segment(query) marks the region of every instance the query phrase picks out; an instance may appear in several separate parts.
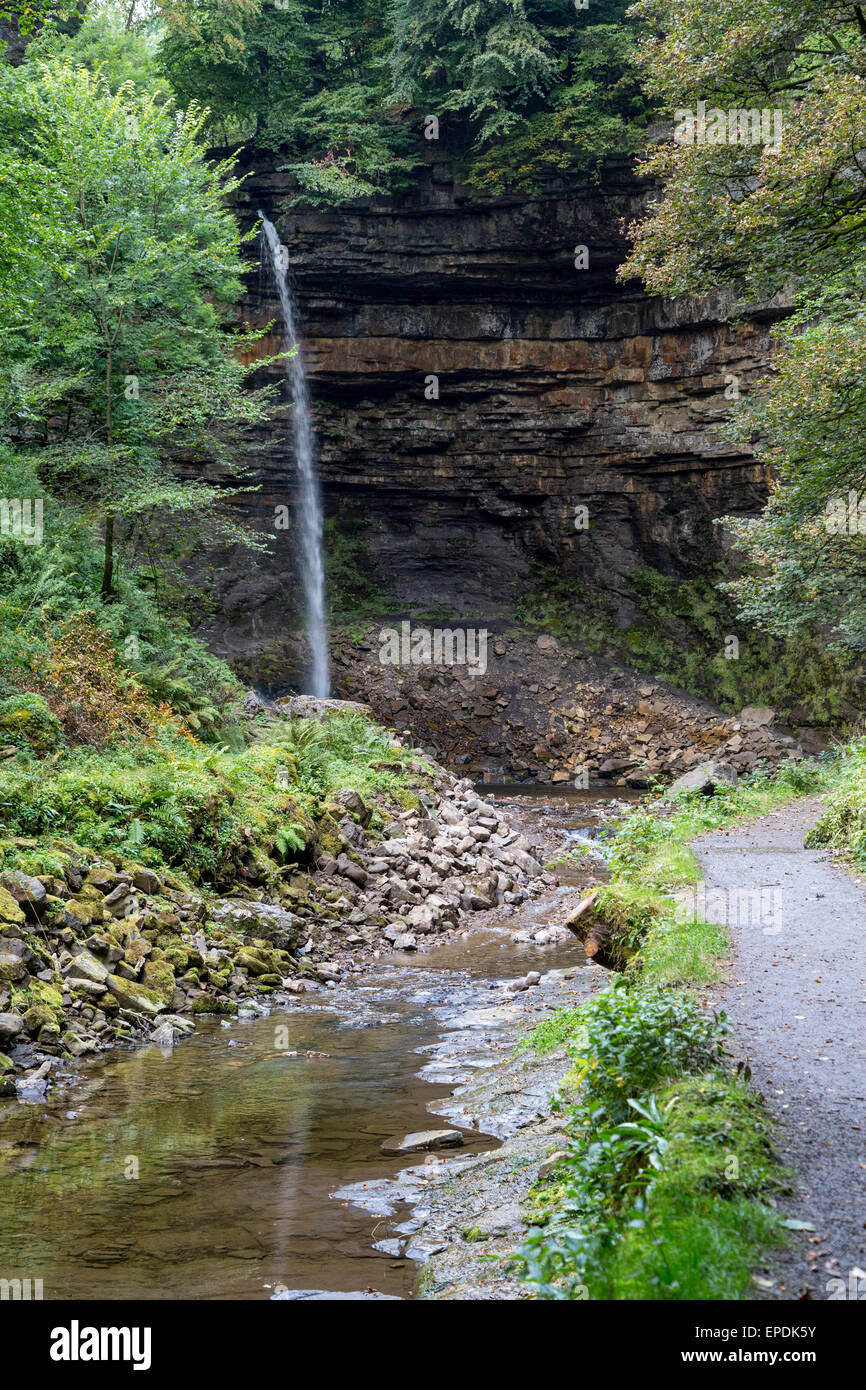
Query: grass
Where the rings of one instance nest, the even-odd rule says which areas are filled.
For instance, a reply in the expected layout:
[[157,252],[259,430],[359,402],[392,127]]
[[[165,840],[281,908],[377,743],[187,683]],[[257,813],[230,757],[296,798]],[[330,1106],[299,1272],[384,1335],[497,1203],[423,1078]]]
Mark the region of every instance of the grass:
[[548,1015],[520,1045],[543,1055],[563,1046],[572,1064],[556,1103],[570,1097],[568,1157],[529,1196],[534,1225],[516,1258],[522,1279],[538,1298],[677,1300],[736,1299],[749,1296],[751,1273],[767,1251],[785,1240],[784,1222],[772,1203],[790,1179],[774,1156],[771,1122],[760,1095],[750,1090],[746,1079],[726,1071],[723,1047],[726,1019],[705,1014],[694,1000],[694,991],[717,980],[730,947],[727,929],[684,911],[683,892],[700,881],[699,867],[689,842],[708,830],[761,816],[803,794],[827,791],[830,803],[819,833],[845,842],[866,861],[866,739],[841,760],[785,765],[772,775],[761,772],[709,797],[698,794],[631,810],[608,843],[610,877],[595,906],[628,963],[611,987],[585,1004]]
[[772,1130],[760,1098],[737,1078],[717,1072],[679,1080],[662,1087],[657,1095],[659,1108],[665,1115],[668,1142],[663,1162],[649,1190],[645,1209],[635,1224],[627,1224],[622,1237],[601,1262],[594,1276],[596,1296],[649,1300],[732,1300],[748,1295],[752,1271],[768,1247],[781,1245],[785,1237],[780,1213],[768,1202],[789,1189],[789,1176],[774,1157]]
[[760,1099],[740,1078],[713,1070],[659,1084],[633,1109],[633,1122],[612,1126],[594,1110],[577,1110],[568,1158],[532,1194],[530,1209],[534,1225],[517,1259],[525,1279],[538,1297],[549,1299],[670,1300],[732,1300],[749,1296],[751,1273],[769,1247],[785,1243],[783,1218],[772,1203],[790,1187],[790,1177],[774,1157],[772,1130]]

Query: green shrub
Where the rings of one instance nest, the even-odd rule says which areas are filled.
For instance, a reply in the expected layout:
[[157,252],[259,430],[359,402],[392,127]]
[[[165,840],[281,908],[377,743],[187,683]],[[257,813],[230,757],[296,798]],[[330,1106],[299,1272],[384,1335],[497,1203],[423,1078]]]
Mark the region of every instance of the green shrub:
[[615,1121],[627,1118],[629,1097],[643,1093],[668,1076],[704,1069],[717,1062],[723,1051],[722,1039],[727,1027],[724,1015],[706,1015],[689,995],[666,990],[633,988],[621,978],[582,1007],[580,1028],[571,1045],[575,1063],[575,1075],[588,1102],[602,1102]]
[[768,1203],[790,1184],[773,1151],[771,1124],[759,1097],[741,1080],[713,1069],[669,1082],[628,1103],[629,1118],[613,1122],[602,1102],[583,1102],[571,1112],[572,1139],[567,1156],[552,1175],[554,1204],[546,1206],[544,1185],[534,1191],[537,1221],[515,1259],[522,1278],[541,1299],[731,1299],[745,1296],[751,1270],[768,1245],[781,1243],[781,1218]]
[[41,756],[56,751],[61,741],[61,730],[59,721],[42,696],[34,693],[21,693],[0,701],[0,740]]
[[377,789],[396,796],[409,794],[407,781],[397,772],[376,772],[369,756],[388,744],[388,735],[362,717],[337,715],[320,724],[298,721],[317,730],[306,748],[297,728],[281,741],[277,724],[263,737],[241,750],[207,747],[166,729],[148,743],[132,739],[100,752],[86,748],[73,748],[48,770],[26,765],[8,767],[0,791],[0,824],[13,836],[64,836],[93,850],[114,851],[158,866],[177,867],[195,881],[223,888],[253,869],[264,879],[309,850],[315,841],[315,823],[328,799],[347,786],[363,794]]

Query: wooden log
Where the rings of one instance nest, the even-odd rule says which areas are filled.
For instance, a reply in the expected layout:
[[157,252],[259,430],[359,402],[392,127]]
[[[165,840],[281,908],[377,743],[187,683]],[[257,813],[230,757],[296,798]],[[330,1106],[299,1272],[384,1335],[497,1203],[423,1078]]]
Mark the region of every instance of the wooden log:
[[612,938],[612,933],[609,925],[594,914],[592,910],[598,897],[600,890],[596,889],[580,902],[575,910],[562,922],[581,942],[588,958],[608,969],[617,970],[622,969],[622,962]]

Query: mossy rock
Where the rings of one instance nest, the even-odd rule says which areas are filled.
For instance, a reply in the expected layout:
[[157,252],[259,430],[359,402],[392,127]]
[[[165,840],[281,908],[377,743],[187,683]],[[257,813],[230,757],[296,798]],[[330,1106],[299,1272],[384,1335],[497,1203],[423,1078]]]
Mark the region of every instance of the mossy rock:
[[266,957],[266,953],[248,948],[240,951],[234,956],[234,966],[256,976],[262,976],[272,972],[272,964]]
[[175,986],[175,974],[169,962],[152,959],[146,961],[144,968],[144,984],[146,988],[155,992],[163,1001],[168,1008],[171,1004],[173,999]]
[[181,974],[188,968],[190,957],[189,951],[180,943],[175,940],[172,945],[165,949],[164,960],[174,969],[176,973]]
[[119,1006],[133,1012],[153,1016],[166,1009],[166,1004],[161,994],[150,988],[114,975],[109,975],[105,983],[108,989],[118,1002]]
[[0,922],[20,925],[25,922],[25,915],[15,900],[6,889],[0,886]]
[[151,943],[140,937],[130,940],[124,951],[124,960],[133,968],[137,966],[141,960],[146,959],[150,953],[151,947]]
[[41,1034],[42,1030],[49,1028],[57,1030],[57,1037],[59,1037],[59,1028],[55,1014],[48,1006],[40,1002],[35,1002],[27,1009],[23,1016],[23,1023],[26,1030],[32,1034]]
[[84,932],[89,930],[92,926],[101,926],[104,913],[101,903],[101,899],[97,901],[81,901],[76,898],[72,898],[62,903],[59,910],[59,917],[61,922],[72,930]]
[[47,981],[33,979],[29,984],[27,993],[31,1001],[43,1003],[61,1015],[63,1007],[63,991],[59,986]]
[[221,1014],[230,1014],[236,1012],[237,1006],[234,1000],[203,995],[193,1001],[191,1005],[191,1012],[198,1015]]
[[[316,823],[316,842],[318,848],[336,859],[345,847],[345,841],[339,829],[336,821],[326,813],[319,818]],[[342,812],[344,808],[337,808],[338,812]]]
[[20,748],[31,751],[39,756],[44,756],[56,750],[62,741],[61,727],[59,721],[42,696],[30,693],[12,696],[0,702],[0,742],[11,743]]

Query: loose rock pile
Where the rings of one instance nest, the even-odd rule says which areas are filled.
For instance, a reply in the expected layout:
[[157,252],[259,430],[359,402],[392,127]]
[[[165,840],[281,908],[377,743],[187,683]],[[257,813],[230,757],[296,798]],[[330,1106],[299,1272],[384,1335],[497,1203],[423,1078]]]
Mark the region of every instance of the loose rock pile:
[[349,816],[339,826],[348,846],[339,856],[321,855],[316,879],[320,887],[336,889],[340,896],[334,905],[343,908],[344,942],[351,947],[416,949],[419,937],[456,928],[462,913],[486,910],[499,903],[514,904],[542,888],[542,867],[533,844],[511,828],[494,806],[479,797],[468,780],[457,781],[438,768],[434,796],[422,812],[401,812],[386,839],[372,839],[364,829],[370,812],[355,792],[342,793]]
[[[190,890],[174,876],[115,856],[89,855],[75,847],[50,849],[52,865],[62,864],[62,872],[33,875],[16,870],[0,873],[0,1093],[35,1099],[45,1092],[53,1058],[81,1057],[117,1043],[145,1038],[169,1046],[193,1028],[196,1014],[228,1014],[270,995],[281,1001],[314,983],[326,985],[359,966],[356,957],[418,948],[420,938],[453,931],[467,913],[519,901],[542,888],[541,867],[531,844],[507,825],[495,808],[429,759],[409,763],[421,801],[419,810],[400,810],[377,795],[376,808],[386,823],[384,834],[370,830],[373,806],[348,788],[338,798],[342,817],[314,865],[253,896],[217,898]],[[13,840],[10,849],[35,851],[36,841]]]
[[710,758],[725,758],[742,774],[762,762],[770,766],[803,753],[802,739],[820,747],[820,737],[807,730],[787,731],[774,726],[774,710],[749,707],[732,719],[709,703],[602,658],[580,655],[550,635],[537,636],[513,630],[489,633],[486,673],[472,676],[464,666],[408,666],[401,668],[380,664],[378,630],[371,630],[362,642],[337,643],[333,660],[340,688],[349,696],[367,700],[377,718],[436,748],[445,763],[498,777],[554,783],[589,781],[644,788],[657,779],[677,777]]

